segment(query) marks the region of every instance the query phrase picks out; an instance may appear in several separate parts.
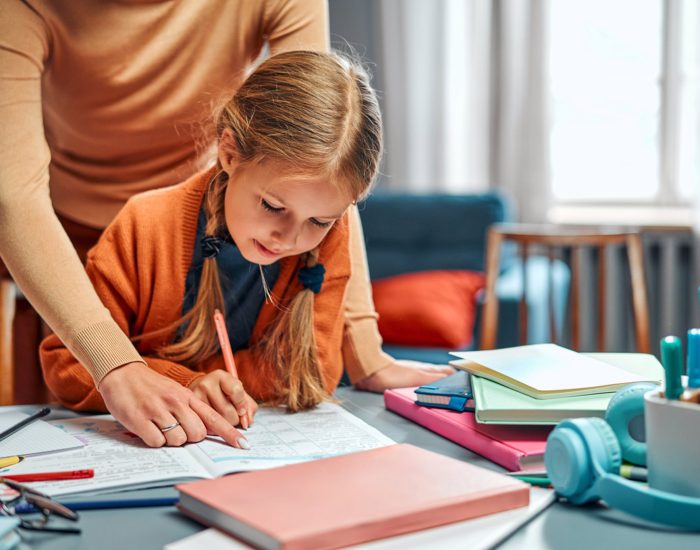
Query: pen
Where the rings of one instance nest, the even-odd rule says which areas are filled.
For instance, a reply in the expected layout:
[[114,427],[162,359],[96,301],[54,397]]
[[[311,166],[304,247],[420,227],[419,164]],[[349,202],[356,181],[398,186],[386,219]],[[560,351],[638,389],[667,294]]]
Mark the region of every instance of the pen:
[[1,479],[9,479],[13,481],[22,482],[58,481],[63,480],[85,479],[94,477],[94,469],[80,469],[82,470],[63,471],[51,472],[3,475]]
[[[215,309],[214,316],[214,321],[226,369],[233,377],[238,378],[237,372],[231,347],[224,317],[222,313],[217,309]],[[247,429],[249,425],[248,411],[245,412],[247,413],[240,418],[241,426],[245,429]]]
[[661,340],[660,346],[661,350],[662,362],[665,372],[665,398],[671,400],[677,400],[683,391],[681,380],[682,371],[683,367],[681,342],[679,338],[675,336],[667,336]]
[[51,412],[50,408],[43,408],[35,413],[23,419],[17,423],[6,430],[0,433],[0,442],[16,432],[29,424],[34,421],[47,415]]
[[641,481],[646,482],[647,480],[648,472],[647,468],[626,464],[620,465],[620,476],[632,480],[637,481]]
[[529,476],[519,475],[514,475],[513,478],[518,479],[527,483],[534,486],[545,487],[551,487],[551,481],[546,477]]
[[[112,500],[90,501],[63,502],[59,503],[73,511],[125,508],[150,507],[161,506],[174,506],[178,501],[179,497],[164,497],[160,498],[145,498],[123,499]],[[35,507],[28,503],[20,503],[14,509],[17,514],[33,513],[37,511]]]
[[688,352],[687,363],[688,387],[691,388],[700,388],[700,328],[694,328],[689,330],[688,331],[688,335],[687,348]]
[[535,469],[531,470],[521,470],[513,472],[506,472],[505,475],[512,477],[535,477],[540,478],[547,477],[546,469]]
[[22,460],[22,457],[18,456],[12,456],[8,457],[0,458],[0,468],[5,468],[14,465],[18,463]]

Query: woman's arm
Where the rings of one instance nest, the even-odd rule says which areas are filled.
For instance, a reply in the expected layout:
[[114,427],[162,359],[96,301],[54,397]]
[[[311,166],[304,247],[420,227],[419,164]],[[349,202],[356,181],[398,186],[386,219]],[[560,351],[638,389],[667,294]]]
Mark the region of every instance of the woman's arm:
[[149,370],[128,338],[112,318],[96,294],[68,237],[54,213],[49,192],[49,170],[50,154],[43,132],[41,86],[44,64],[50,55],[48,32],[41,18],[23,3],[17,0],[0,2],[0,116],[3,121],[0,127],[0,254],[22,292],[80,362],[100,389],[105,405],[116,418],[150,445],[157,446],[164,444],[164,437],[150,421],[154,409],[161,417],[175,410],[194,410],[210,429],[234,445],[239,435],[222,417],[193,398],[189,390]]
[[[54,213],[49,192],[49,169],[50,155],[43,131],[41,93],[41,79],[45,61],[49,56],[49,37],[43,21],[24,4],[15,0],[2,3],[0,18],[0,115],[3,123],[0,127],[0,218],[2,222],[0,233],[0,254],[24,294],[46,321],[82,362],[98,383],[111,369],[129,362],[140,361],[140,357],[127,338],[111,320],[109,313],[99,300],[68,237]],[[109,353],[103,353],[104,342],[110,342]]]

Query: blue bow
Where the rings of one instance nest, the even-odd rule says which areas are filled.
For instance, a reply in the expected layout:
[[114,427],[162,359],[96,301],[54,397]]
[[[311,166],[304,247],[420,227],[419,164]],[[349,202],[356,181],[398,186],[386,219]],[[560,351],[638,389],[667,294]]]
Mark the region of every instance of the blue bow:
[[303,287],[310,290],[316,294],[320,292],[324,278],[325,270],[323,264],[318,263],[312,267],[308,267],[300,269],[298,275],[300,281]]

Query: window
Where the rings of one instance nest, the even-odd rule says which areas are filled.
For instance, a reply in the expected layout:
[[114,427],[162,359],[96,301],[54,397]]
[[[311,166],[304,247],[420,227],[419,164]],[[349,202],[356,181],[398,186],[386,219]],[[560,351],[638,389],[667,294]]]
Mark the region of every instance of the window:
[[558,203],[629,203],[675,206],[687,204],[700,183],[700,125],[698,76],[700,41],[698,37],[700,10],[695,0],[560,0],[550,3],[548,58],[551,98],[551,161],[553,198]]

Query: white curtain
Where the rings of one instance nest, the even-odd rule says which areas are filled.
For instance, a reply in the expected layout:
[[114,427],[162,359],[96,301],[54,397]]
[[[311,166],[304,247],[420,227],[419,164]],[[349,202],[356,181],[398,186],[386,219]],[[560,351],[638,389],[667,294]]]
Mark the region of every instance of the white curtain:
[[382,0],[379,10],[382,38],[379,66],[382,70],[383,94],[386,134],[386,151],[383,182],[387,187],[413,191],[477,192],[493,188],[502,190],[514,200],[520,220],[530,222],[544,221],[549,202],[548,135],[545,62],[546,58],[546,0],[442,0],[427,2],[423,0]]

